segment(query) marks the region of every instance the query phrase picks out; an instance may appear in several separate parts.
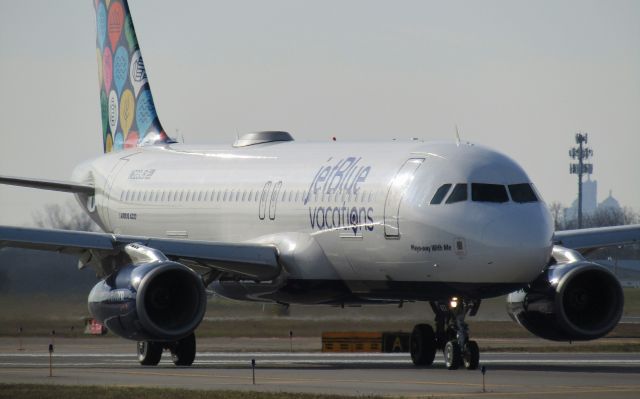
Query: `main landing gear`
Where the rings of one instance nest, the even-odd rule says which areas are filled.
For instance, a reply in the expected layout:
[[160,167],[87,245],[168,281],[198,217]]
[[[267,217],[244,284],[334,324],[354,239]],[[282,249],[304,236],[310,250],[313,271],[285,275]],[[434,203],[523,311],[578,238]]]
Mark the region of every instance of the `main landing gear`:
[[148,366],[157,366],[160,360],[164,349],[168,349],[171,353],[173,363],[177,366],[191,366],[195,358],[196,350],[196,341],[195,336],[192,332],[190,335],[180,340],[173,342],[141,341],[137,342],[138,358],[141,365]]
[[479,361],[479,349],[476,341],[469,340],[469,329],[464,320],[467,314],[473,317],[477,312],[480,305],[480,300],[475,300],[452,298],[450,302],[429,302],[435,314],[435,331],[429,324],[420,324],[415,326],[411,335],[410,346],[411,357],[414,364],[418,366],[427,366],[432,364],[437,350],[443,350],[446,368],[450,370],[458,369],[462,364],[466,369],[473,370],[478,369]]

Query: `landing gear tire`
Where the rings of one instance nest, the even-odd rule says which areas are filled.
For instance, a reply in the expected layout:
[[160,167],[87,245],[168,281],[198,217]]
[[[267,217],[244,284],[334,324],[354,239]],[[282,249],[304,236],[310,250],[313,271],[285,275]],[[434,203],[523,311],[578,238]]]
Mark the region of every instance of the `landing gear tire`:
[[434,330],[429,324],[420,324],[415,326],[412,332],[410,340],[410,350],[413,363],[418,366],[428,366],[432,364],[434,360],[436,351],[436,342]]
[[448,370],[455,370],[459,368],[461,361],[461,350],[459,344],[453,340],[446,343],[444,350],[444,354],[445,364]]
[[163,347],[161,343],[150,341],[139,341],[137,344],[138,355],[138,359],[141,365],[146,366],[154,366],[158,365],[162,355]]
[[468,341],[468,342],[463,353],[463,363],[465,368],[469,370],[476,370],[479,365],[479,349],[478,345],[476,341]]
[[196,341],[195,336],[193,333],[188,336],[176,342],[170,346],[170,349],[173,362],[176,366],[191,366],[194,362],[196,351]]

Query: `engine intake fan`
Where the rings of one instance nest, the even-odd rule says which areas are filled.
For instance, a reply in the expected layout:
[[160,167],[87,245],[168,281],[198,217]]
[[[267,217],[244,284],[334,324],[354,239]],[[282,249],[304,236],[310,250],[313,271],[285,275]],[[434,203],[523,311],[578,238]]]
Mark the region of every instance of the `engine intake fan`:
[[91,315],[119,336],[134,340],[175,341],[192,333],[200,323],[206,310],[206,293],[201,277],[191,269],[179,263],[170,261],[160,251],[137,244],[130,244],[124,249],[134,263],[121,267],[114,273],[94,286],[89,296],[89,308]]
[[544,272],[526,289],[512,293],[508,296],[507,303],[508,312],[512,318],[532,333],[545,339],[559,341],[590,340],[599,338],[609,333],[618,323],[623,312],[624,298],[621,286],[616,276],[606,267],[586,260],[576,252],[562,248],[555,248],[553,257],[570,262],[552,265]]

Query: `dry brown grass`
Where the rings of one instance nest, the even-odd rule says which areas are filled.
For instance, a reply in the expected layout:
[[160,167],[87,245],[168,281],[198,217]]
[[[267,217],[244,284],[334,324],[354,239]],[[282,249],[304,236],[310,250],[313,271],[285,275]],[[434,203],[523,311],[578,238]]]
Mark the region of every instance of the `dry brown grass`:
[[[402,309],[392,306],[374,306],[344,309],[324,306],[292,306],[287,315],[282,315],[281,308],[275,306],[215,299],[209,303],[206,318],[197,331],[198,337],[288,337],[290,329],[298,337],[320,337],[322,331],[410,331],[415,324],[432,320],[432,315],[426,303],[407,303]],[[17,336],[19,327],[23,328],[23,336],[48,336],[54,329],[57,336],[82,337],[84,328],[83,317],[87,316],[86,298],[76,296],[72,298],[28,297],[0,297],[0,336]],[[496,298],[483,303],[478,317],[468,319],[474,338],[529,338],[531,334],[505,317],[504,298]],[[640,315],[640,289],[626,289],[625,315]],[[621,324],[608,336],[613,337],[640,338],[640,324]],[[502,315],[503,319],[496,319],[495,315]]]
[[[31,399],[57,399],[61,398],[70,399],[125,399],[129,398],[144,399],[267,399],[338,399],[349,398],[348,396],[295,393],[268,393],[244,391],[210,391],[161,388],[102,386],[80,386],[25,384],[0,384],[0,399],[11,399],[18,398]],[[360,398],[379,398],[372,396],[368,396]]]

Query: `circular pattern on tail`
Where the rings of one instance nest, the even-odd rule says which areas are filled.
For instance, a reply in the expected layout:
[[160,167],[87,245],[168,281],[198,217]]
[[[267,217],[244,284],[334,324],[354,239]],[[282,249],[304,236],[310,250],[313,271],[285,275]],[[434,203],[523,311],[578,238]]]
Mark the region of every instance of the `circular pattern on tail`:
[[102,123],[103,144],[105,151],[118,150],[141,144],[153,144],[167,141],[168,139],[158,119],[150,89],[143,60],[141,55],[128,5],[126,0],[95,0],[97,32],[96,42],[100,87],[100,100]]

